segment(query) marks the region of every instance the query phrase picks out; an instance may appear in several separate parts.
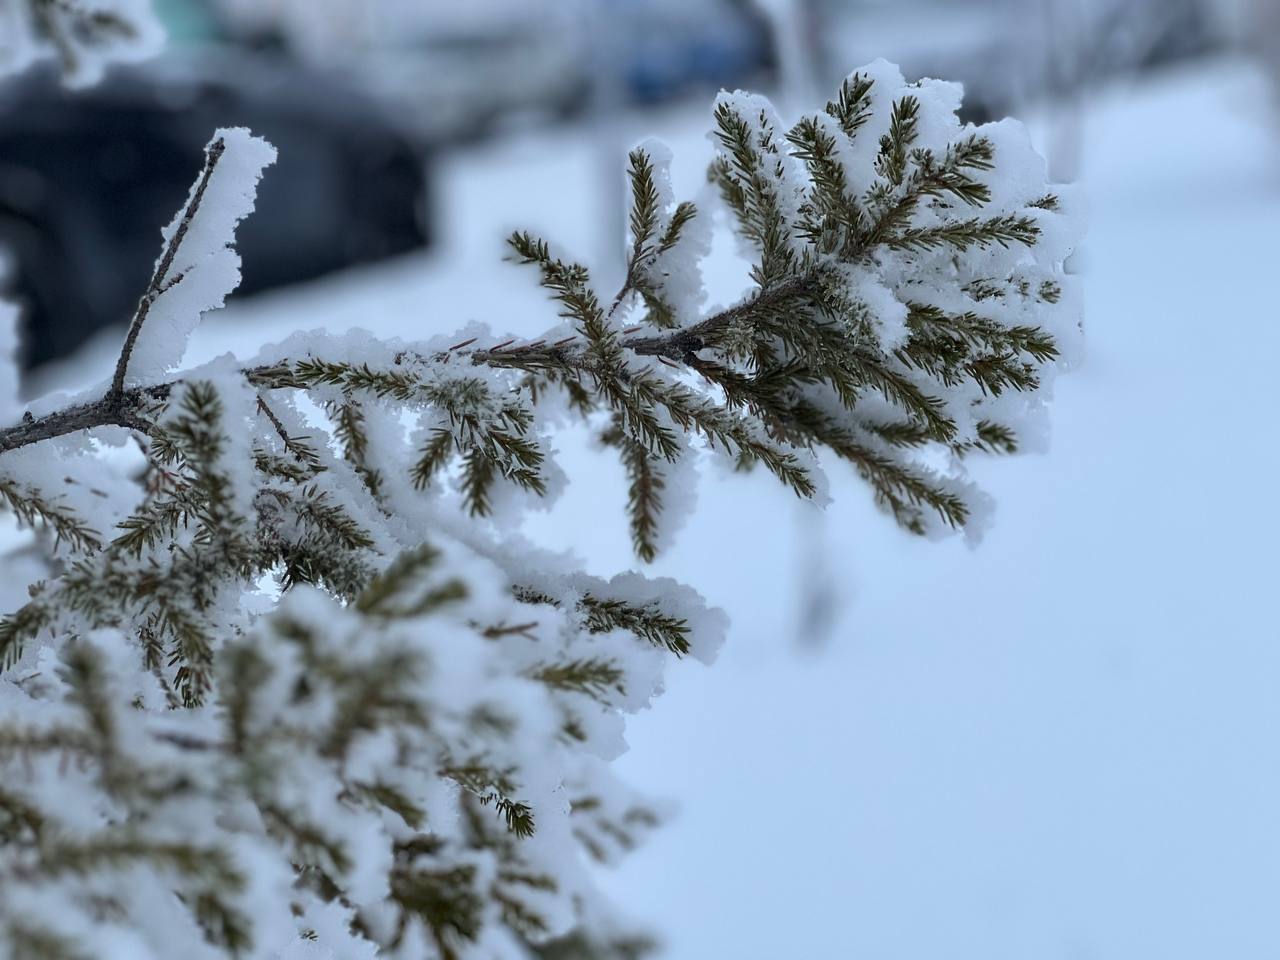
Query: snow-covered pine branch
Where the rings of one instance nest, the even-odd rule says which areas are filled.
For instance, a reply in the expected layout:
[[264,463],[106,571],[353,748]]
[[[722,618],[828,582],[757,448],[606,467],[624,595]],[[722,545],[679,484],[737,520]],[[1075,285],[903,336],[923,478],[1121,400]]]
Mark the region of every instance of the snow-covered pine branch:
[[891,515],[913,532],[976,526],[982,501],[962,475],[966,456],[1011,451],[1040,429],[1046,384],[1078,332],[1077,295],[1061,267],[1077,236],[1068,195],[1046,184],[1044,167],[1016,123],[960,127],[958,87],[930,81],[909,85],[883,61],[849,77],[827,109],[785,127],[764,99],[737,93],[716,102],[712,176],[753,270],[754,288],[728,309],[704,311],[697,267],[710,235],[707,215],[671,196],[663,149],[648,144],[631,152],[631,249],[624,287],[603,300],[586,271],[525,232],[510,237],[513,258],[535,269],[565,322],[532,343],[473,328],[422,342],[380,341],[363,332],[298,334],[250,359],[173,372],[200,312],[219,305],[238,277],[228,244],[272,149],[243,131],[218,131],[187,202],[173,224],[111,380],[77,398],[46,399],[25,412],[0,395],[0,502],[47,537],[47,568],[0,630],[0,949],[16,957],[202,958],[635,956],[643,942],[617,926],[592,888],[584,858],[613,859],[657,818],[610,775],[626,714],[647,704],[670,656],[713,657],[725,624],[690,588],[629,572],[607,581],[586,576],[510,532],[512,515],[563,487],[551,438],[568,417],[584,419],[621,458],[629,478],[629,522],[638,557],[651,560],[666,540],[705,454],[767,470],[798,497],[823,498],[822,462],[848,461]]
[[67,82],[78,87],[96,82],[110,62],[135,62],[155,53],[163,39],[163,29],[152,13],[150,0],[0,0],[0,76],[22,70],[39,59],[56,59]]

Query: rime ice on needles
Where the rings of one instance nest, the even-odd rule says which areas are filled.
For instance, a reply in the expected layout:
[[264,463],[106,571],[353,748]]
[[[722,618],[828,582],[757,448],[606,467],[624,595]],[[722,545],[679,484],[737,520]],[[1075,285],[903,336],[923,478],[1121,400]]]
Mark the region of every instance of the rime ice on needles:
[[109,63],[141,60],[155,53],[163,40],[163,30],[152,13],[150,0],[0,0],[0,76],[24,69],[36,60],[49,58],[57,60],[68,83],[75,86],[90,84],[98,80]]
[[[121,379],[104,394],[22,422],[0,432],[0,498],[27,525],[51,532],[48,575],[0,630],[0,954],[47,957],[358,957],[528,956],[544,950],[627,957],[644,941],[616,925],[591,889],[585,858],[609,859],[656,823],[656,813],[612,779],[606,762],[622,751],[621,716],[646,705],[670,656],[712,657],[724,626],[690,589],[633,575],[601,582],[463,517],[488,515],[496,483],[545,493],[531,400],[520,396],[521,371],[479,365],[438,345],[380,343],[364,336],[301,335],[244,371],[223,361],[139,388],[133,363],[157,356],[147,338],[188,279],[198,280],[251,200],[249,189],[270,149],[242,132],[220,132],[166,245],[121,357]],[[100,449],[73,439],[87,429],[110,447],[125,429],[146,444],[145,469],[112,480]],[[194,313],[222,297],[235,272],[216,268],[190,287]],[[59,494],[93,482],[95,532]],[[419,417],[424,448],[405,447],[404,416]],[[303,414],[304,398],[329,415],[321,425]],[[235,169],[236,147],[257,151]]]
[[1041,432],[1044,387],[1078,336],[1078,297],[1062,266],[1079,234],[1067,190],[1051,187],[1022,127],[1013,122],[963,128],[956,117],[961,90],[938,80],[906,85],[897,69],[881,61],[849,77],[825,110],[785,126],[766,99],[741,93],[723,94],[715,105],[713,140],[719,150],[710,170],[753,267],[754,288],[737,306],[700,315],[689,296],[675,296],[689,270],[675,268],[700,252],[687,244],[700,216],[690,204],[675,205],[665,185],[665,155],[642,147],[630,155],[632,249],[625,283],[606,310],[581,266],[560,260],[543,240],[521,233],[510,240],[519,260],[534,265],[578,337],[484,356],[483,362],[509,365],[564,385],[576,407],[606,409],[613,418],[601,437],[617,449],[630,479],[629,513],[637,554],[649,560],[657,550],[667,507],[670,470],[687,463],[690,437],[746,466],[762,465],[802,497],[821,489],[814,458],[846,460],[871,487],[877,501],[907,529],[922,534],[963,527],[972,534],[981,528],[985,498],[964,479],[963,458],[975,452],[1011,452]]
[[140,303],[129,333],[129,353],[124,383],[153,383],[178,365],[203,312],[221,307],[240,282],[240,257],[233,244],[237,224],[253,211],[258,183],[265,168],[276,161],[276,148],[242,128],[219,129],[206,147],[206,170],[194,183],[183,207],[163,231],[164,249],[156,263],[153,278]]
[[733,93],[715,103],[711,176],[753,265],[753,288],[729,309],[705,311],[696,269],[707,248],[708,216],[671,195],[665,150],[646,144],[628,156],[632,201],[628,266],[621,290],[602,296],[585,270],[526,232],[510,237],[513,258],[535,270],[565,323],[536,342],[517,342],[476,327],[423,342],[379,341],[362,332],[297,334],[240,366],[227,360],[170,375],[201,312],[218,306],[239,278],[231,238],[274,151],[244,131],[219,131],[164,247],[108,388],[0,425],[0,503],[37,532],[47,574],[0,624],[0,952],[18,956],[166,958],[423,957],[637,957],[645,941],[619,928],[592,888],[585,858],[609,862],[655,823],[656,813],[612,778],[607,763],[623,750],[623,716],[648,704],[671,657],[712,658],[725,625],[690,588],[630,572],[606,581],[584,575],[512,534],[511,516],[558,491],[552,433],[571,417],[585,421],[627,470],[626,513],[638,558],[652,560],[692,501],[693,473],[705,452],[769,472],[798,497],[822,498],[821,461],[847,461],[900,524],[915,532],[974,525],[976,496],[962,477],[965,456],[1016,450],[1040,412],[1045,383],[1077,331],[1076,295],[1061,268],[1075,238],[1068,194],[1049,185],[1017,125],[959,126],[959,88],[931,81],[912,86],[881,62],[849,78],[826,109],[786,126],[764,99]]

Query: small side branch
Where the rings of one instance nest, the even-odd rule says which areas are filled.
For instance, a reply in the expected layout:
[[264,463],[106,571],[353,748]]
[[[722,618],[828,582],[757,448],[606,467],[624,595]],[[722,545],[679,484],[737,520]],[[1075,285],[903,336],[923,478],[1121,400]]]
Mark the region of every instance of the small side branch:
[[115,371],[111,387],[105,398],[109,404],[119,405],[124,395],[124,386],[130,359],[138,337],[154,302],[167,290],[181,281],[182,273],[169,277],[174,260],[201,205],[210,179],[225,150],[225,141],[219,137],[208,146],[202,175],[188,204],[154,271],[147,288],[140,300],[130,324]]

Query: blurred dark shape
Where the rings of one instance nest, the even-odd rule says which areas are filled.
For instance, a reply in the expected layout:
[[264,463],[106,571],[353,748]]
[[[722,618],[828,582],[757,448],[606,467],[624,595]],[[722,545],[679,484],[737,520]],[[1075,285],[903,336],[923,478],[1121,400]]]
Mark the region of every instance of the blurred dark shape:
[[399,43],[380,48],[360,60],[344,64],[354,78],[390,107],[419,136],[436,143],[472,142],[491,135],[511,119],[563,120],[580,114],[590,99],[590,84],[579,39],[566,31],[514,22],[492,22],[442,28],[420,37],[407,36]]
[[[335,45],[331,36],[319,45],[286,16],[223,17],[209,32],[225,42],[256,46],[271,45],[305,61],[320,62],[339,70],[393,109],[419,136],[440,144],[467,143],[496,134],[511,122],[554,122],[578,117],[600,100],[599,84],[610,86],[603,98],[611,103],[648,106],[737,86],[768,84],[776,74],[776,54],[767,17],[749,0],[591,0],[589,4],[535,2],[499,3],[472,9],[412,7],[400,10],[401,30],[379,29],[349,45]],[[607,77],[601,77],[601,49],[606,50]]]
[[1239,20],[1236,28],[1244,48],[1254,54],[1270,79],[1275,101],[1280,105],[1280,5],[1273,0],[1246,0],[1237,12]]
[[1068,18],[1074,18],[1076,24],[1071,31],[1075,41],[1067,59],[1075,65],[1064,74],[1061,61],[1046,77],[1046,91],[1051,97],[1090,87],[1123,74],[1144,72],[1213,52],[1225,41],[1209,0],[1086,0],[1072,4],[1061,0],[1045,0],[1058,14],[1052,23],[1061,24]]
[[997,119],[1020,111],[1029,101],[1066,97],[1124,74],[1140,72],[1212,51],[1222,44],[1211,14],[1212,0],[925,0],[795,0],[806,8],[823,85],[835,84],[855,66],[880,56],[899,64],[907,78],[935,77],[962,82],[966,92],[962,117],[974,123]]
[[625,96],[634,103],[647,105],[665,102],[685,95],[726,88],[769,85],[776,80],[778,68],[776,46],[767,17],[748,0],[711,0],[704,2],[639,0],[614,4],[608,12],[622,21],[614,28],[622,38],[623,63],[619,64]]
[[1103,36],[1129,36],[1133,47],[1126,61],[1124,48],[1113,48],[1112,67],[1134,66],[1139,69],[1150,69],[1215,52],[1220,49],[1225,39],[1213,14],[1214,4],[1205,0],[1144,0],[1139,3],[1114,3],[1109,19],[1102,27]]
[[161,248],[160,230],[181,206],[203,162],[203,148],[217,126],[246,126],[278,147],[279,161],[264,174],[255,214],[240,225],[238,247],[243,259],[241,293],[252,293],[311,279],[336,270],[422,247],[428,243],[425,152],[392,124],[374,104],[333,79],[284,60],[222,49],[211,56],[185,55],[181,64],[170,61],[111,73],[102,84],[83,92],[68,91],[49,73],[35,73],[0,84],[0,256],[8,255],[8,287],[26,309],[25,363],[29,368],[70,353],[97,331],[129,320]]
[[816,29],[815,41],[821,65],[823,89],[835,84],[857,66],[880,56],[899,65],[908,80],[932,77],[962,82],[966,89],[961,118],[978,124],[1008,114],[1023,92],[1024,82],[1017,15],[1010,17],[1007,3],[995,0],[959,3],[933,0],[904,0],[900,3],[854,2],[839,0],[810,0]]
[[535,16],[435,18],[420,10],[400,30],[372,41],[356,42],[338,52],[332,49],[312,50],[289,34],[288,23],[274,23],[270,17],[246,23],[224,17],[209,22],[202,40],[271,52],[307,64],[321,64],[377,100],[420,140],[441,144],[466,143],[491,135],[511,118],[529,116],[558,120],[579,114],[589,99],[589,76],[583,65],[583,38],[557,24]]

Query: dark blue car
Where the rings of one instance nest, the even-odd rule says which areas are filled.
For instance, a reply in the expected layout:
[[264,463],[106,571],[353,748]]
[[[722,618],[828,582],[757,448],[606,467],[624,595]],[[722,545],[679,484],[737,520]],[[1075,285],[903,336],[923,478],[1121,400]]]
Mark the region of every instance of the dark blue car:
[[217,126],[246,126],[278,146],[279,158],[261,183],[256,214],[241,225],[238,242],[243,261],[242,292],[250,293],[310,279],[334,270],[427,245],[427,165],[423,150],[396,128],[377,106],[334,79],[307,71],[284,58],[226,50],[114,71],[100,84],[84,91],[68,91],[52,73],[32,73],[0,84],[0,255],[8,262],[6,294],[25,308],[24,362],[30,367],[70,353],[101,328],[126,323],[146,283],[161,243],[160,231],[181,205],[203,162],[203,147]]
[[669,0],[611,0],[608,14],[616,19],[616,29],[622,54],[622,83],[629,100],[643,104],[659,103],[692,92],[753,85],[766,81],[776,68],[774,43],[767,19],[750,3],[736,0],[713,0],[697,3],[674,3]]

